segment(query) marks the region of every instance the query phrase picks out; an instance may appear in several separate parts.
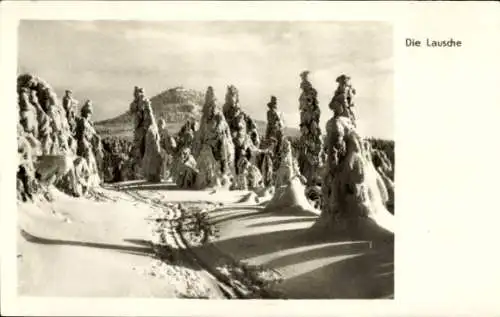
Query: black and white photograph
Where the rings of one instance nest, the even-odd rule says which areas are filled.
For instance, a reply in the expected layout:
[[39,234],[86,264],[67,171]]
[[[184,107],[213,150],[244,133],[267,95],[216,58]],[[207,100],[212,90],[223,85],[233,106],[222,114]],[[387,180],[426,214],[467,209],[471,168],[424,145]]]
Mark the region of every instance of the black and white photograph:
[[3,107],[0,117],[0,316],[300,316],[398,317],[403,316],[498,316],[500,287],[498,184],[500,177],[498,141],[500,50],[500,7],[497,2],[293,1],[4,1],[0,3],[0,95]]
[[228,299],[394,299],[394,251],[395,175],[393,124],[393,27],[387,22],[353,21],[101,21],[21,20],[18,27],[17,128],[18,155],[17,188],[19,234],[17,244],[18,294],[27,296]]

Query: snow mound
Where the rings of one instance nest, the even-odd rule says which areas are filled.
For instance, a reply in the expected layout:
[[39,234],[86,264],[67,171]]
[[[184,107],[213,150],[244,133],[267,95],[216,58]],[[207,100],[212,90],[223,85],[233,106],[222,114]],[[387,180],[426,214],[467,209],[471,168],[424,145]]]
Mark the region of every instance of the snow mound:
[[313,214],[317,215],[321,213],[312,206],[306,197],[305,192],[305,187],[299,178],[295,177],[287,185],[276,189],[276,191],[273,197],[266,206],[265,211],[287,214]]

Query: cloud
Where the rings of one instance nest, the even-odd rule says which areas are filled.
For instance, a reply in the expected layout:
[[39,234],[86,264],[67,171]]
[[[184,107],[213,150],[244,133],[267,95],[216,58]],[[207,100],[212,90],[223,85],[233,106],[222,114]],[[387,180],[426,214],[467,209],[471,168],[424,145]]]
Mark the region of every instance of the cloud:
[[[159,30],[156,28],[141,28],[125,31],[124,36],[128,41],[135,42],[139,45],[144,45],[146,49],[152,49],[162,52],[168,52],[173,49],[182,52],[190,54],[197,54],[201,53],[206,54],[209,52],[213,54],[226,54],[247,53],[251,52],[255,55],[263,55],[259,53],[266,51],[265,45],[257,36],[249,34],[218,34],[218,35],[194,32],[178,32],[166,30]],[[162,45],[152,45],[158,41]]]

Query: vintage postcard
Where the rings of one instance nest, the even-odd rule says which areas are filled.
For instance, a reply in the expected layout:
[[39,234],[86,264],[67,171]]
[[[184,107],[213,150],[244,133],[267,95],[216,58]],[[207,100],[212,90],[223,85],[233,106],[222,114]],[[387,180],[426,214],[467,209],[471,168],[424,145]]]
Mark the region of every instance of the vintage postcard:
[[[448,279],[439,263],[427,268],[425,252],[434,252],[438,224],[422,220],[432,211],[445,208],[441,202],[453,191],[435,195],[447,186],[430,181],[439,177],[428,165],[444,164],[441,143],[451,146],[440,132],[459,128],[458,119],[433,130],[446,103],[458,106],[447,91],[464,94],[463,103],[471,100],[459,76],[493,76],[497,61],[500,8],[490,3],[432,3],[228,2],[38,2],[2,3],[2,94],[5,109],[15,103],[2,120],[4,150],[2,169],[2,313],[30,315],[249,315],[364,315],[451,314],[454,306],[417,305],[420,296],[422,303],[439,303],[433,276],[418,276],[418,268]],[[445,299],[460,301],[462,286],[448,292]],[[492,67],[475,68],[464,62],[480,59]],[[483,17],[465,27],[460,23],[472,16]],[[458,307],[454,314],[470,312],[471,306]],[[484,313],[500,312],[489,306],[484,301]],[[482,83],[480,95],[493,83]],[[418,248],[416,240],[431,247]]]

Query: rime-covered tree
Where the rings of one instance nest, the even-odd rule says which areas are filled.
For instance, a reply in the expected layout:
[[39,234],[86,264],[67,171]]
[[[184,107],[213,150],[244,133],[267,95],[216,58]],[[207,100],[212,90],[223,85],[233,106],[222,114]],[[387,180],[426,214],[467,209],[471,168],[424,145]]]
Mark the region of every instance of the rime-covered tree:
[[245,131],[250,137],[255,146],[259,146],[260,139],[258,134],[257,127],[253,119],[242,110],[240,105],[238,89],[233,85],[228,85],[225,97],[225,102],[223,106],[223,113],[226,120],[230,128],[233,138],[242,125],[244,125]]
[[199,173],[196,180],[196,188],[219,187],[225,187],[229,188],[231,184],[231,179],[234,179],[234,147],[229,126],[218,104],[212,87],[208,87],[205,97],[205,101],[202,112],[202,116],[199,129],[196,134],[195,141],[193,145],[194,155],[197,161]]
[[[326,131],[325,150],[328,158],[326,163],[322,191],[322,213],[317,225],[327,225],[339,230],[346,229],[352,232],[361,226],[373,224],[393,233],[392,217],[385,205],[389,198],[384,181],[373,165],[370,151],[365,142],[356,129],[354,119],[346,109],[347,94],[345,89],[341,87],[337,91],[345,90],[342,94],[336,92],[329,106],[334,113],[332,118],[327,122]],[[344,84],[342,80],[338,80],[340,86]]]
[[323,162],[323,145],[321,131],[319,124],[321,114],[317,97],[317,92],[312,85],[308,78],[309,71],[305,71],[300,74],[302,80],[300,86],[302,92],[299,99],[300,121],[300,126],[301,134],[299,143],[300,145],[298,158],[299,166],[301,174],[305,177],[309,185],[317,183],[319,179],[319,175]]

